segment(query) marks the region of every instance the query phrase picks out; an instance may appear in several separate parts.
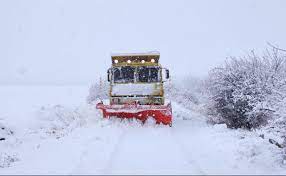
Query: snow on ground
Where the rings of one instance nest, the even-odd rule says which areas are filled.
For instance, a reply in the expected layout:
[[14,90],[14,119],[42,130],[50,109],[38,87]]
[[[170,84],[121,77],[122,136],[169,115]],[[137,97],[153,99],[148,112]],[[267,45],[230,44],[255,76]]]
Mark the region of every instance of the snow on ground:
[[5,136],[5,140],[0,141],[0,174],[286,174],[286,167],[281,165],[281,150],[260,137],[258,133],[239,130],[228,130],[224,124],[212,126],[206,123],[204,117],[198,113],[189,110],[174,102],[172,103],[174,118],[173,127],[157,125],[150,119],[144,126],[137,120],[102,119],[99,112],[92,107],[85,104],[85,98],[88,91],[87,87],[74,86],[66,87],[23,86],[17,87],[5,86],[0,88],[0,126],[4,128],[0,134]]

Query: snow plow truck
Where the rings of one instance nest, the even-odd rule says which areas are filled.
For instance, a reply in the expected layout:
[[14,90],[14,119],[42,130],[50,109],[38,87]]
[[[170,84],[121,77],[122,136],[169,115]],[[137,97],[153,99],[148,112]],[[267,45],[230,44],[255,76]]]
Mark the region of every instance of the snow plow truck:
[[112,65],[107,72],[107,79],[110,84],[109,97],[109,103],[105,104],[102,101],[96,105],[96,108],[101,110],[104,118],[114,117],[123,118],[136,118],[142,121],[143,123],[149,118],[154,118],[157,124],[162,124],[172,126],[172,109],[171,104],[165,100],[164,93],[164,83],[170,78],[169,70],[159,65],[160,53],[151,53],[113,54],[111,56]]

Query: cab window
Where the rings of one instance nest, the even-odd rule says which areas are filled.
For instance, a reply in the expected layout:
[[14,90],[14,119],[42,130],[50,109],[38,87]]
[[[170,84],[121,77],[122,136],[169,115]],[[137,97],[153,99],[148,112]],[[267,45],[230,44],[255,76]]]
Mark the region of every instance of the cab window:
[[138,78],[139,82],[159,82],[159,68],[153,67],[139,67],[138,70]]
[[113,71],[114,82],[117,83],[130,83],[134,82],[134,77],[135,69],[134,67],[126,66],[127,67],[114,68]]

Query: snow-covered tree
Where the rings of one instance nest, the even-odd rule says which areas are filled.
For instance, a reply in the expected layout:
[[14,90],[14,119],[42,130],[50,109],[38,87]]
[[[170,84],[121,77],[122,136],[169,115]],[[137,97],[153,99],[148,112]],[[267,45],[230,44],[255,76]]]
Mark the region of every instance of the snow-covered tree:
[[286,70],[285,54],[276,48],[272,48],[265,51],[264,55],[260,56],[256,55],[253,50],[247,56],[238,58],[234,57],[229,58],[221,67],[214,68],[210,73],[207,81],[206,82],[207,90],[210,100],[209,106],[209,111],[213,121],[218,123],[221,122],[225,123],[232,128],[244,128],[251,129],[266,124],[271,117],[274,117],[279,108],[278,104],[285,99],[286,77],[285,68]]
[[186,108],[191,109],[195,107],[195,105],[198,105],[200,101],[200,97],[199,92],[200,88],[199,87],[201,80],[197,78],[189,76],[185,76],[187,77],[173,79],[169,82],[165,83],[165,90],[166,98],[172,101],[182,105]]
[[108,99],[108,94],[109,86],[108,86],[109,84],[107,80],[103,80],[101,77],[98,82],[92,85],[89,90],[89,94],[87,98],[87,102],[90,104],[95,102],[99,100]]

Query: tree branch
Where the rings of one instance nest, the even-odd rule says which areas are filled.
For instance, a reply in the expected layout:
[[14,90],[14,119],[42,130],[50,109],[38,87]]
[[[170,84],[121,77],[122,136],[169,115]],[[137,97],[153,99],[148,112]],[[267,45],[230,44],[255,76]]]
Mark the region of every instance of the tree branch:
[[268,45],[273,48],[280,51],[286,52],[286,50],[279,48],[275,46],[268,42],[267,43]]

